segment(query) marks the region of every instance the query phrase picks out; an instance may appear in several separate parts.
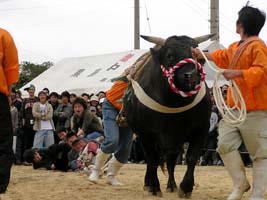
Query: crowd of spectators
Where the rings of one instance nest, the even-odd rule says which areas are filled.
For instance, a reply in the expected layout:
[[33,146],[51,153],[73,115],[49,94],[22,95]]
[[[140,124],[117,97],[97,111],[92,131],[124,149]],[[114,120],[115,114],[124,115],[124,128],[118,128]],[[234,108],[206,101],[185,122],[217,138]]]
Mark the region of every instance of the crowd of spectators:
[[19,165],[33,165],[34,169],[44,167],[48,169],[56,169],[66,171],[71,168],[74,170],[82,168],[87,166],[89,161],[85,159],[85,150],[89,157],[90,163],[97,149],[103,140],[103,131],[101,105],[106,94],[102,91],[95,95],[90,95],[85,93],[80,96],[73,93],[71,95],[67,90],[60,94],[53,92],[50,93],[48,88],[45,88],[36,95],[35,86],[31,85],[25,89],[28,93],[28,97],[22,99],[20,91],[12,90],[11,98],[12,100],[11,111],[13,127],[13,150],[15,154],[14,164]]
[[[36,95],[35,86],[31,85],[26,89],[28,93],[28,97],[22,99],[20,91],[12,90],[12,102],[11,111],[13,126],[14,137],[13,144],[13,149],[15,153],[15,158],[14,163],[17,165],[33,165],[34,170],[41,167],[49,169],[55,169],[63,171],[84,169],[89,170],[92,165],[98,149],[104,139],[102,116],[102,103],[105,97],[105,92],[101,91],[97,94],[90,94],[84,93],[79,95],[65,91],[60,94],[53,92],[50,93],[48,88],[45,88]],[[218,124],[221,119],[220,115],[214,101],[212,90],[210,90],[212,98],[212,112],[210,120],[210,130],[202,151],[200,154],[199,165],[203,166],[210,165],[224,165],[219,155],[216,151],[218,134],[217,129]],[[145,163],[144,153],[138,136],[134,133],[132,148],[129,158],[129,162],[134,163]],[[251,162],[243,144],[240,149],[241,154],[246,166],[250,166]],[[184,164],[184,154],[186,153],[187,145],[186,143],[183,150],[177,160],[177,164]],[[222,87],[222,92],[226,98],[227,84]]]

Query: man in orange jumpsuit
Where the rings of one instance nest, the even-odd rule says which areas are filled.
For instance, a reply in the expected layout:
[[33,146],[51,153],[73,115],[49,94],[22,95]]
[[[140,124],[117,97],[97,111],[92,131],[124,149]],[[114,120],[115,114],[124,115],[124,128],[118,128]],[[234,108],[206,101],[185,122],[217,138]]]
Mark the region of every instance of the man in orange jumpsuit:
[[[222,119],[219,125],[218,150],[222,158],[226,168],[232,178],[233,184],[233,192],[228,196],[228,200],[237,200],[241,199],[244,193],[250,189],[250,185],[246,177],[244,165],[239,154],[238,149],[243,141],[253,162],[253,188],[250,200],[264,200],[264,191],[267,184],[267,48],[263,41],[258,38],[259,33],[264,25],[266,17],[265,13],[256,8],[247,5],[239,11],[236,26],[236,32],[240,35],[241,40],[230,45],[228,49],[216,50],[211,53],[207,52],[205,54],[209,60],[213,60],[218,67],[226,69],[223,74],[227,80],[232,79],[236,82],[241,92],[245,102],[247,111],[247,118],[243,124],[235,127],[227,123]],[[199,59],[203,57],[198,49],[192,49],[192,55]],[[228,88],[227,103],[230,107],[233,106],[233,99]],[[237,51],[241,52],[234,66],[229,65]]]
[[19,74],[18,63],[18,56],[16,47],[12,38],[10,34],[6,31],[0,28],[0,194],[5,192],[9,182],[10,176],[10,170],[14,159],[12,147],[13,137],[12,125],[11,118],[10,110],[11,96],[10,98],[12,84],[18,81]]

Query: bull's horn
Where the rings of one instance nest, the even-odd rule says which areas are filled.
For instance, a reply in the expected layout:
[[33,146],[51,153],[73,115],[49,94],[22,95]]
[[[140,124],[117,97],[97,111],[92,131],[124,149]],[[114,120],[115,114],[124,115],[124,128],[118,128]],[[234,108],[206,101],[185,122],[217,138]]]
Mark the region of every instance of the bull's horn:
[[213,34],[209,34],[197,37],[193,38],[198,44],[208,40],[209,39],[216,35],[218,33],[211,33]]
[[165,39],[157,37],[152,36],[148,36],[140,35],[141,37],[149,42],[163,46],[164,46],[165,42]]

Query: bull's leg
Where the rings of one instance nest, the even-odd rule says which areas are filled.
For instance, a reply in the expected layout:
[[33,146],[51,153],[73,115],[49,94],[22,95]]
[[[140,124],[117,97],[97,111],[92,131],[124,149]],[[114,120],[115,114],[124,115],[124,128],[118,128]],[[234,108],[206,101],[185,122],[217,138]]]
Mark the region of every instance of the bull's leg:
[[174,171],[176,163],[177,157],[178,157],[178,153],[168,153],[166,156],[166,160],[168,172],[169,177],[168,175],[167,190],[167,192],[173,192],[177,190],[177,187],[174,176]]
[[156,196],[160,196],[161,198],[162,194],[162,193],[160,189],[160,184],[158,178],[157,171],[158,165],[149,165],[148,163],[147,168],[147,170],[149,174],[149,183],[148,190],[149,194]]
[[194,182],[194,174],[195,166],[198,160],[198,154],[202,145],[202,139],[196,138],[195,137],[193,142],[192,140],[189,144],[189,147],[186,155],[187,169],[184,177],[181,183],[180,182],[180,187],[178,193],[180,198],[190,198],[193,190]]
[[162,193],[160,189],[160,184],[158,179],[157,170],[157,169],[159,165],[159,156],[153,148],[148,148],[148,146],[144,145],[145,157],[146,157],[147,165],[146,173],[144,181],[145,185],[144,184],[144,189],[150,194],[157,196],[162,196]]

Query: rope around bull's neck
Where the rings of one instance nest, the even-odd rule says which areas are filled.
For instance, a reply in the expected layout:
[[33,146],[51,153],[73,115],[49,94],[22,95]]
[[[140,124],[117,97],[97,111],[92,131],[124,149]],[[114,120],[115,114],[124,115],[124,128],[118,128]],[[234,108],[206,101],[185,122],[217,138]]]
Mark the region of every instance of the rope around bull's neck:
[[226,104],[222,93],[218,82],[220,76],[223,74],[224,70],[220,69],[219,70],[213,67],[203,52],[199,49],[206,62],[211,69],[216,73],[214,78],[213,85],[213,93],[215,102],[219,111],[220,112],[223,119],[232,126],[238,126],[242,124],[245,121],[246,117],[246,106],[244,100],[240,91],[234,80],[229,80],[229,85],[232,96],[234,102],[234,106],[230,107]]

